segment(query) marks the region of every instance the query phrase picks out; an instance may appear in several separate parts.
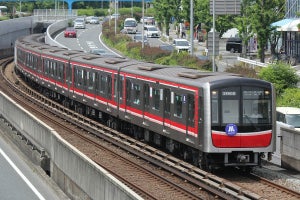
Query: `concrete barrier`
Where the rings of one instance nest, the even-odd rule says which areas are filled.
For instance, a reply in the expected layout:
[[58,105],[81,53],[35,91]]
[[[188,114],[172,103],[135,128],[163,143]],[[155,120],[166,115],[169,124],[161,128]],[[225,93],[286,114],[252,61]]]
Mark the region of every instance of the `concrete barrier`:
[[17,18],[8,20],[0,21],[0,58],[3,58],[8,56],[13,55],[13,50],[14,44],[16,39],[22,36],[31,34],[34,26],[33,21],[33,17],[23,17],[21,18]]
[[59,43],[55,40],[54,39],[57,34],[58,33],[65,29],[68,25],[71,19],[68,19],[64,20],[58,21],[50,25],[47,29],[45,40],[45,43],[50,45],[53,46],[57,46],[65,48],[68,48],[63,45]]
[[282,127],[280,129],[282,139],[281,142],[281,165],[283,168],[292,169],[297,171],[300,172],[300,131],[295,130],[294,128]]
[[24,109],[18,105],[4,94],[0,91],[0,113],[14,128],[28,139],[39,148],[43,148],[46,153],[50,158],[50,173],[51,177],[66,194],[73,199],[94,199],[117,200],[143,199],[125,185],[119,181],[110,174],[87,157],[62,138],[51,128]]

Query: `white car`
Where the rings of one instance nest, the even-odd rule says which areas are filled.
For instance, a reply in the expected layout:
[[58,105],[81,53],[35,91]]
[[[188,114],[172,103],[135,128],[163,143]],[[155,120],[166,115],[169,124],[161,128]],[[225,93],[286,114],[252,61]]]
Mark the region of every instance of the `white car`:
[[90,20],[90,24],[99,24],[99,18],[97,17],[92,17]]
[[293,126],[296,130],[300,131],[300,108],[292,107],[276,107],[276,120],[283,123]]
[[157,27],[153,26],[145,26],[144,28],[144,32],[147,37],[152,37],[150,38],[154,37],[159,38],[161,35],[161,33]]
[[77,29],[85,29],[85,25],[86,27],[85,23],[85,19],[83,18],[76,18],[74,21],[74,28]]
[[191,47],[189,43],[186,39],[174,39],[173,41],[173,45],[175,49],[175,51],[176,49],[178,53],[184,51],[189,52],[191,51]]

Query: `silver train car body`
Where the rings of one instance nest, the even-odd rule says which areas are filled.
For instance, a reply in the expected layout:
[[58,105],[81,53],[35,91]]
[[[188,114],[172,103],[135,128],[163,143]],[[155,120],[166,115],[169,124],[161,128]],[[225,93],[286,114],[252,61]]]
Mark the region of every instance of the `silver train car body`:
[[[172,67],[143,62],[119,57],[105,57],[49,46],[36,41],[39,36],[33,35],[18,39],[15,46],[15,62],[18,72],[33,83],[42,91],[53,98],[83,114],[104,122],[112,128],[126,130],[136,137],[163,147],[182,156],[185,160],[189,160],[202,167],[227,166],[253,167],[259,165],[262,157],[267,153],[269,157],[275,150],[275,93],[272,84],[261,80],[247,78],[232,74],[218,72],[214,73],[195,70],[182,67]],[[255,113],[259,116],[251,116]]]

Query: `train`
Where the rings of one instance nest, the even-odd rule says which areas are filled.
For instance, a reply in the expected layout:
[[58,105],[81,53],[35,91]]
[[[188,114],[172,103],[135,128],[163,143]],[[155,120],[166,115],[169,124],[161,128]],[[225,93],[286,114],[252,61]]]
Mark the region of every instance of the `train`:
[[41,41],[41,35],[30,35],[18,39],[15,43],[15,68],[18,74],[46,96],[79,113],[105,124],[113,129],[120,130],[138,139],[163,149],[203,169],[210,169],[228,167],[234,167],[248,169],[261,165],[262,159],[267,156],[270,158],[275,150],[276,131],[275,102],[275,94],[274,87],[271,83],[262,80],[244,77],[233,73],[201,71],[180,66],[167,66],[120,57],[107,57],[48,45]]

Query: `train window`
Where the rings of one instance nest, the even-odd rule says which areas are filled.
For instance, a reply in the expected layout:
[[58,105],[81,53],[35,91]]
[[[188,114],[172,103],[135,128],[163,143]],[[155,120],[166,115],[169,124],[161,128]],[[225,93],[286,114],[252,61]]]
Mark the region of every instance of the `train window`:
[[174,116],[180,118],[182,118],[182,109],[183,99],[182,95],[178,94],[175,94],[174,99]]
[[49,64],[50,66],[49,62],[50,64],[49,60],[44,60],[44,71],[45,75],[47,75],[49,70]]
[[195,112],[194,113],[195,109],[195,106],[194,95],[192,95],[188,94],[188,111],[187,115],[188,123],[189,126],[194,126],[194,122]]
[[232,87],[230,88],[226,88],[222,89],[221,94],[221,98],[222,118],[222,122],[223,124],[232,123],[239,123],[239,110],[240,110],[238,105],[241,105],[239,104],[240,96],[240,87]]
[[71,83],[72,82],[71,78],[72,74],[72,69],[70,65],[68,64],[66,67],[66,82],[69,83],[67,82]]
[[34,61],[33,68],[36,69],[37,69],[38,64],[38,60],[37,56],[34,56]]
[[126,79],[126,102],[131,102],[131,81],[128,79]]
[[271,121],[271,116],[270,112],[271,108],[271,93],[268,91],[264,91],[264,89],[263,88],[251,87],[243,87],[243,122],[251,124],[256,123],[270,123]]
[[100,93],[99,88],[100,90],[99,79],[99,74],[97,71],[95,74],[95,86],[96,94],[99,94]]
[[119,98],[122,99],[123,97],[123,88],[124,76],[121,76],[119,82],[119,89],[117,90],[119,93]]
[[61,80],[63,79],[64,65],[63,63],[59,63],[58,68],[58,79]]
[[[152,109],[157,110],[161,109],[160,108],[160,90],[158,89],[152,88],[153,104],[153,105]],[[150,97],[151,95],[151,88],[150,90]]]
[[148,108],[150,104],[150,100],[149,102],[150,96],[150,89],[149,84],[144,84],[143,88],[144,90],[143,95],[144,93],[144,107],[147,107]]
[[89,72],[85,70],[83,70],[83,85],[86,89],[88,85],[89,73]]
[[170,89],[164,89],[164,111],[166,114],[170,114],[171,100],[171,94]]
[[102,95],[105,94],[105,88],[107,81],[106,76],[102,75],[101,74],[100,87],[100,92]]
[[83,82],[83,71],[80,69],[76,67],[75,70],[75,83],[77,86],[81,86],[83,84],[82,80]]
[[107,91],[108,99],[111,99],[112,97],[112,78],[109,74],[107,77]]
[[114,81],[114,92],[113,97],[116,98],[117,93],[118,89],[117,86],[118,88],[117,80],[116,76],[117,76],[115,73],[114,79],[113,83]]
[[133,99],[134,97],[133,103],[139,105],[140,105],[141,101],[140,103],[141,100],[140,99],[141,88],[140,90],[140,86],[141,85],[135,84],[133,86]]
[[122,100],[123,96],[123,86],[124,76],[119,76],[121,77],[117,78],[116,79],[117,75],[115,75],[114,82],[114,98],[116,98],[118,93],[119,97],[119,99]]
[[95,77],[95,73],[93,72],[88,73],[88,77],[87,75],[88,81],[88,88],[89,90],[93,90],[94,88]]
[[54,77],[56,76],[57,68],[57,63],[55,62],[53,62],[52,73],[51,71],[51,76]]

